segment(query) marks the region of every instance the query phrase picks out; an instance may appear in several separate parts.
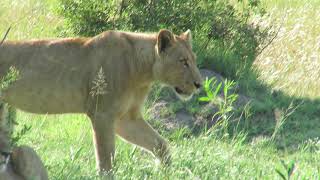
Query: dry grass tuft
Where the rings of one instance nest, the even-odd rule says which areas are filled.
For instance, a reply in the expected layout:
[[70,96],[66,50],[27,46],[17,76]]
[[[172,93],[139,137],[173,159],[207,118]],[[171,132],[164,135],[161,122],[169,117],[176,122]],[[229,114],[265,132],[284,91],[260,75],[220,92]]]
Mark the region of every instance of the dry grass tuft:
[[[266,19],[266,22],[271,24],[280,24],[282,20],[283,16],[285,16],[283,28],[281,28],[277,38],[273,42],[265,51],[260,54],[255,63],[255,66],[258,70],[260,74],[260,79],[272,85],[275,89],[284,91],[291,95],[313,98],[320,95],[318,88],[320,85],[320,23],[320,16],[319,5],[315,5],[311,3],[302,3],[305,4],[302,6],[280,10],[276,8],[272,11],[271,19]],[[278,17],[278,21],[274,21],[274,17]]]

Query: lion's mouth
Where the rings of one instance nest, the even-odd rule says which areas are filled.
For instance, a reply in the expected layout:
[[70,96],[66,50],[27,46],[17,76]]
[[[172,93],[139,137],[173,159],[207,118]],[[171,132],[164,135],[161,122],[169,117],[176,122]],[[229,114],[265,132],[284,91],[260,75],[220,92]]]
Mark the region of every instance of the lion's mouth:
[[175,92],[181,100],[187,100],[191,98],[192,96],[193,95],[188,93],[182,89],[178,87],[174,87],[174,90]]
[[174,88],[177,93],[179,94],[183,94],[183,90],[178,87],[176,87]]

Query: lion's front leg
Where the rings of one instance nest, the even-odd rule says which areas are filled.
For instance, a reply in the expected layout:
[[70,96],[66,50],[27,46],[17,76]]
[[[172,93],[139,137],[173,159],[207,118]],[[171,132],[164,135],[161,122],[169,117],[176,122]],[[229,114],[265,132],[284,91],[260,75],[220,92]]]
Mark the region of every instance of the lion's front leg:
[[93,140],[94,142],[96,159],[97,167],[101,176],[102,175],[108,174],[112,175],[112,162],[114,157],[115,151],[115,141],[114,122],[113,118],[110,118],[110,114],[104,113],[96,113],[96,114],[89,116],[92,122],[93,130]]
[[115,126],[117,134],[126,140],[130,142],[146,149],[153,153],[156,157],[160,159],[162,163],[166,165],[170,164],[171,160],[168,144],[165,139],[160,136],[146,121],[144,121],[140,113],[134,111],[129,113],[124,117],[116,121]]

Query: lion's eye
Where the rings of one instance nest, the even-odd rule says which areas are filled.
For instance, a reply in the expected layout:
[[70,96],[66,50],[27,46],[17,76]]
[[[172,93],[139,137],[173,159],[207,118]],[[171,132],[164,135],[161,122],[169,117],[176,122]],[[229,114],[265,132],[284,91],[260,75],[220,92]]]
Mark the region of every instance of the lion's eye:
[[183,63],[183,64],[185,68],[189,67],[189,65],[187,61],[187,59],[181,59],[180,62]]

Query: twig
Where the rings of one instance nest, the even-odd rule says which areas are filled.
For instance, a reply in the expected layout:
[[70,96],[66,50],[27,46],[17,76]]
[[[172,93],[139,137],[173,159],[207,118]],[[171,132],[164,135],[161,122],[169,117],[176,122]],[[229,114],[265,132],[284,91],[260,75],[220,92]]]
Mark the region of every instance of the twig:
[[1,42],[0,41],[0,46],[1,46],[7,37],[8,34],[11,29],[11,25],[7,30]]
[[119,17],[120,18],[121,18],[124,10],[125,1],[124,3],[125,0],[121,0],[120,4]]
[[24,15],[19,19],[14,22],[13,21],[7,30],[6,33],[4,37],[0,43],[0,46],[3,44],[8,34],[12,27],[13,26],[17,25],[18,23],[24,19],[28,18],[30,14],[34,12],[36,9],[36,7],[32,9],[26,13],[24,13]]
[[212,36],[211,36],[209,37],[208,37],[207,41],[204,43],[203,44],[199,52],[199,54],[203,54],[202,53],[206,48],[207,50],[207,47],[210,42],[212,38]]
[[271,43],[275,40],[275,39],[278,35],[282,27],[283,27],[284,21],[287,16],[287,13],[284,17],[283,15],[282,21],[279,27],[274,35],[266,45],[262,48],[261,49],[256,55],[257,58]]

